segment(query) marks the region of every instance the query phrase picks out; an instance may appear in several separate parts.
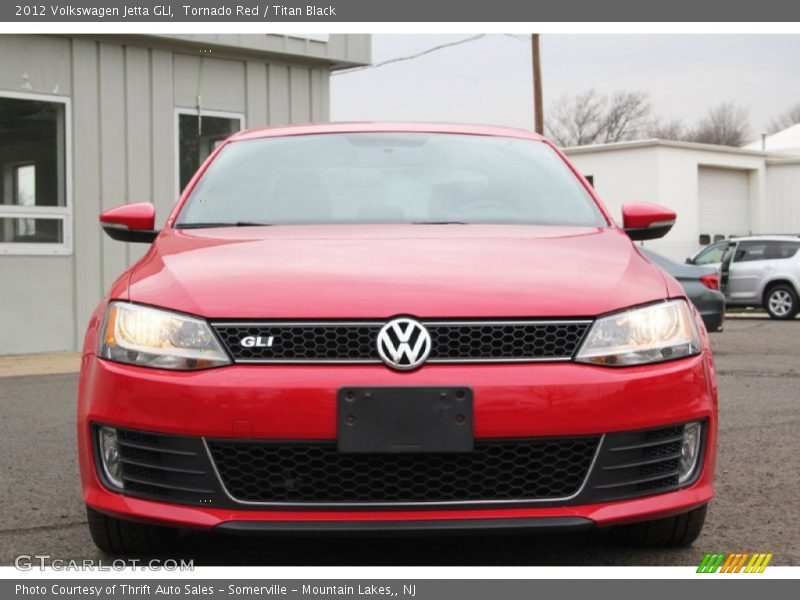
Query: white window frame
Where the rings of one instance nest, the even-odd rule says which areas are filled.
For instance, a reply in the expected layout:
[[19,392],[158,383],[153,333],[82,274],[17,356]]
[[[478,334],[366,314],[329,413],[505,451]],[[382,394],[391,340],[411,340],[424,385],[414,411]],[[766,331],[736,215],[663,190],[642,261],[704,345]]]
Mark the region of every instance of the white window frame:
[[230,119],[239,121],[240,125],[239,132],[246,128],[245,114],[241,112],[202,109],[181,107],[175,108],[174,125],[174,177],[175,197],[177,202],[183,191],[180,184],[180,130],[179,121],[181,115],[217,117]]
[[56,219],[62,221],[62,243],[26,243],[0,242],[0,256],[13,255],[72,255],[73,251],[72,169],[72,155],[73,157],[71,98],[67,96],[17,92],[0,90],[0,98],[6,98],[64,104],[64,184],[65,206],[47,206],[31,207],[0,204],[0,217],[15,218]]

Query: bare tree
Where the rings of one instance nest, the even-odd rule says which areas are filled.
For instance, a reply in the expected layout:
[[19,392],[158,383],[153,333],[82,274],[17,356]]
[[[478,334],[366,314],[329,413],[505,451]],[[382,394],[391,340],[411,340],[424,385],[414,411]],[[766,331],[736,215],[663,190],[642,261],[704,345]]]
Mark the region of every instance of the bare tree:
[[738,147],[747,142],[749,129],[748,112],[745,108],[738,106],[732,102],[724,102],[710,109],[688,136],[689,141]]
[[593,88],[572,96],[565,95],[560,97],[548,114],[546,122],[549,135],[555,142],[562,146],[586,145],[596,143],[599,136],[604,110],[604,99]]
[[608,102],[602,129],[603,141],[607,143],[629,140],[638,137],[643,133],[650,115],[651,107],[646,93],[638,92],[617,92],[611,96]]
[[783,113],[771,121],[768,127],[768,133],[774,133],[800,123],[800,103],[798,103],[788,109]]
[[561,146],[571,146],[615,142],[634,139],[644,131],[650,115],[651,109],[648,97],[646,93],[619,91],[610,96],[599,94],[593,88],[577,94],[562,96],[549,111],[547,121],[548,135]]
[[651,138],[666,140],[686,140],[689,133],[684,123],[679,118],[664,122],[657,120],[651,124],[647,131],[647,136]]
[[[642,92],[620,91],[604,96],[592,88],[578,94],[561,96],[547,113],[547,133],[560,146],[572,146],[619,142],[647,137],[670,140],[680,140],[739,147],[747,141],[749,129],[748,110],[731,102],[724,102],[713,107],[691,129],[679,120],[662,121],[652,117],[652,110],[648,95]],[[796,118],[796,113],[787,113],[786,119]],[[797,108],[800,114],[800,104]]]

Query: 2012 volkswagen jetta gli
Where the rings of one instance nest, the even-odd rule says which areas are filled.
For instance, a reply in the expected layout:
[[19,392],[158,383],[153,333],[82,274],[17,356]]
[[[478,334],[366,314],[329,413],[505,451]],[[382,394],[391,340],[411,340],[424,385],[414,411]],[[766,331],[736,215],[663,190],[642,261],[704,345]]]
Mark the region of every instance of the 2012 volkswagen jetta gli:
[[101,549],[114,553],[155,551],[180,527],[251,533],[548,530],[612,526],[619,539],[636,544],[683,545],[698,537],[712,493],[718,406],[714,366],[704,325],[679,284],[642,255],[631,241],[663,236],[671,227],[675,214],[655,205],[625,204],[620,228],[570,162],[544,138],[513,129],[421,124],[335,124],[264,129],[237,134],[218,147],[189,184],[160,232],[155,232],[152,204],[126,205],[102,214],[101,225],[117,240],[153,242],[147,253],[118,279],[91,317],[83,351],[78,408],[78,436],[83,488],[93,539]]

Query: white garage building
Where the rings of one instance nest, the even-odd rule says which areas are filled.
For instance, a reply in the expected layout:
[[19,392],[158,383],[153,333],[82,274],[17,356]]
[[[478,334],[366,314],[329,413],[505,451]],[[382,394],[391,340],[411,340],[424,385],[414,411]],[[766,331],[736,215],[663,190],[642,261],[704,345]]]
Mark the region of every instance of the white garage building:
[[616,218],[620,218],[621,205],[627,202],[651,202],[661,204],[676,211],[678,219],[674,228],[665,238],[646,243],[651,247],[680,262],[710,241],[734,235],[766,233],[800,233],[800,152],[762,150],[659,140],[638,141],[569,148],[565,150],[581,172],[588,177],[603,200]]

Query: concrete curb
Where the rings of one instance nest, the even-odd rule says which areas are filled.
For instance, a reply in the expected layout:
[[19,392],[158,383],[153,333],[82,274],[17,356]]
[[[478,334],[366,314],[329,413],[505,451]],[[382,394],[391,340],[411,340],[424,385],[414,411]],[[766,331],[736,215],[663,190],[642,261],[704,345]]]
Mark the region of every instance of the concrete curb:
[[0,378],[23,376],[27,376],[72,373],[78,372],[81,360],[81,354],[76,352],[65,353],[57,353],[22,355],[4,356],[0,357]]

